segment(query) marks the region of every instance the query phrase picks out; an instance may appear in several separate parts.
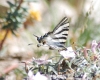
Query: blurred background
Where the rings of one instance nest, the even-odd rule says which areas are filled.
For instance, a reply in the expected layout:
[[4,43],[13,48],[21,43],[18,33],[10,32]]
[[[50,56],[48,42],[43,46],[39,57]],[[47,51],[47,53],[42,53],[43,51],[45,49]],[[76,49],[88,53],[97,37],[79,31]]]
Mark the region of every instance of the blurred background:
[[[40,58],[41,57],[47,59],[53,56],[58,54],[57,51],[50,51],[47,47],[43,47],[43,46],[38,48],[37,45],[38,43],[36,39],[37,38],[32,35],[34,34],[38,36],[42,36],[43,35],[49,31],[52,31],[54,28],[64,16],[67,16],[69,18],[70,26],[68,38],[66,42],[66,46],[72,46],[74,50],[75,45],[76,46],[80,46],[78,47],[84,46],[88,48],[90,47],[91,43],[92,40],[96,40],[98,43],[100,40],[99,38],[100,34],[100,21],[99,17],[100,11],[100,5],[99,7],[100,1],[98,0],[0,0],[0,75],[1,79],[0,80],[4,77],[7,80],[22,80],[25,76],[26,74],[24,69],[25,65],[22,63],[20,62],[25,61],[27,61],[31,59],[32,59],[32,57],[36,58]],[[28,44],[32,44],[33,45],[28,45]]]

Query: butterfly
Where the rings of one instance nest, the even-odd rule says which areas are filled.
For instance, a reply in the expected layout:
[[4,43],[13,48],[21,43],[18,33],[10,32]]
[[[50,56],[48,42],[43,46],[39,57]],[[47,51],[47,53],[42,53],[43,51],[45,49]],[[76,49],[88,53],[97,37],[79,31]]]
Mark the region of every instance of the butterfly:
[[33,36],[37,37],[37,41],[40,43],[37,45],[39,47],[43,45],[47,45],[49,48],[49,49],[53,50],[57,49],[55,50],[66,50],[65,44],[68,36],[69,26],[69,22],[67,17],[64,17],[59,23],[53,30],[54,31],[51,31],[47,33],[40,37],[39,37],[35,35]]

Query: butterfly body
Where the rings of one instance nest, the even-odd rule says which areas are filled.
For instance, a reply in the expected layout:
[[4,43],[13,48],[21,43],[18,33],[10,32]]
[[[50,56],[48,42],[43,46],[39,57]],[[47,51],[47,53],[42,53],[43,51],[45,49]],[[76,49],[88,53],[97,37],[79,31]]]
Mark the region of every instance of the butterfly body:
[[38,44],[38,47],[44,45],[48,45],[49,47],[49,49],[64,50],[66,49],[65,46],[66,41],[68,36],[69,27],[69,23],[67,17],[64,17],[60,22],[54,29],[53,31],[49,32],[44,35],[40,37],[35,36],[37,37],[37,41],[41,44]]

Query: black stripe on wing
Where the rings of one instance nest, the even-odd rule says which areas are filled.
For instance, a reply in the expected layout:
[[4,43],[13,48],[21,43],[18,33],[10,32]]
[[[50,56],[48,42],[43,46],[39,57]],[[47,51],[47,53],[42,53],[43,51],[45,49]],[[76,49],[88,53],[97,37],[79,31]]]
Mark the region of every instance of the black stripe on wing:
[[58,47],[62,48],[66,47],[64,46],[65,44],[65,42],[55,42],[55,43]]
[[66,29],[62,29],[62,30],[56,33],[57,34],[59,34],[63,32],[64,31],[69,31],[69,29],[67,27]]
[[64,46],[65,44],[65,42],[54,42],[54,44],[58,45],[56,46],[60,45]]
[[65,44],[65,42],[58,42],[61,44]]
[[64,45],[58,45],[58,47],[62,47],[63,49]]
[[55,39],[66,39],[66,37],[54,37],[56,38],[52,38]]
[[68,34],[67,34],[63,34],[61,35],[68,36]]

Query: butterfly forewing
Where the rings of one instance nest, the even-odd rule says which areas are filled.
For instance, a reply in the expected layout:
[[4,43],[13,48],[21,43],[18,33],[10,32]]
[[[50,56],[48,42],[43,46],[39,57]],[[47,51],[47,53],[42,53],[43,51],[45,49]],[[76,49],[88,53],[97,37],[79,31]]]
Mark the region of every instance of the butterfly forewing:
[[54,42],[58,43],[62,46],[64,46],[67,38],[68,37],[69,25],[68,18],[66,17],[64,17],[60,22],[54,29],[52,32],[53,34],[52,38]]
[[64,31],[66,31],[66,29],[70,30],[68,29],[69,25],[68,18],[66,17],[64,17],[54,29],[53,32],[53,34],[59,34],[61,30],[62,33],[62,29]]

